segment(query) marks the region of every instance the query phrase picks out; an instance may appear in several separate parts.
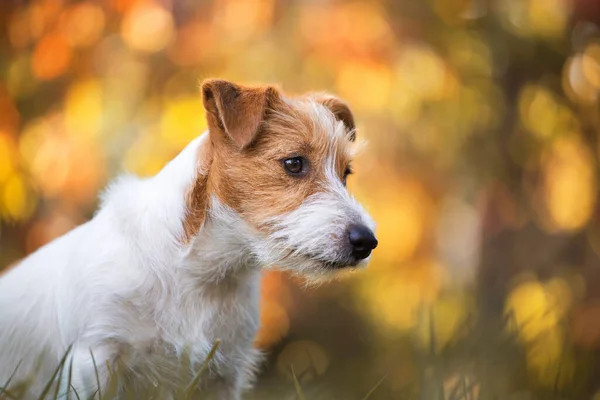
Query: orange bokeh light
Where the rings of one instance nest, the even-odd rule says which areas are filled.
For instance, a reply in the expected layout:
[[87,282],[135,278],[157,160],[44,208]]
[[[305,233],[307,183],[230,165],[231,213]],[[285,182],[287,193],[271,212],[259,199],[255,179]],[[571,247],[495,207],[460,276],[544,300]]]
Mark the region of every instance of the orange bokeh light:
[[72,52],[64,35],[57,33],[47,35],[38,42],[35,48],[32,59],[32,70],[35,76],[41,80],[51,80],[58,77],[66,72],[72,57]]

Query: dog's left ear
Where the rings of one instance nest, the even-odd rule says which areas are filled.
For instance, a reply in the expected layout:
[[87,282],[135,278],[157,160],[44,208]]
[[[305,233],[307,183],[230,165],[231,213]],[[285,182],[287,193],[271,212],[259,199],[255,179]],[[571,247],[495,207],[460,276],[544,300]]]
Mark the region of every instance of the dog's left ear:
[[356,134],[355,132],[356,128],[355,124],[354,117],[347,103],[336,97],[328,94],[322,94],[317,97],[317,101],[321,104],[328,108],[334,115],[337,119],[344,123],[345,126],[349,133],[349,140],[354,142],[356,138]]
[[278,95],[277,90],[272,86],[254,87],[244,87],[225,80],[213,79],[207,79],[202,84],[202,94],[204,107],[207,112],[207,117],[210,130],[218,129],[222,131],[241,149],[249,145],[255,137],[264,118],[266,109],[271,98]]

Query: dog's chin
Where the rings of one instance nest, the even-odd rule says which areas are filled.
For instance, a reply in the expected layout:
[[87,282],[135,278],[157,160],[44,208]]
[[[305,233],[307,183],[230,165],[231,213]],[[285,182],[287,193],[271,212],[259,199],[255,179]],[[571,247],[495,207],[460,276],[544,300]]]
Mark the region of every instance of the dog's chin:
[[335,280],[344,276],[348,273],[361,268],[367,265],[368,259],[361,260],[351,259],[327,260],[316,257],[304,256],[302,262],[301,260],[295,268],[292,264],[289,266],[294,272],[310,281],[317,283],[321,283],[332,280]]
[[358,268],[363,265],[362,260],[320,260],[318,259],[314,261],[319,264],[324,269],[333,271],[338,270],[353,269]]
[[337,258],[328,258],[318,254],[312,254],[303,252],[297,251],[290,251],[282,258],[264,263],[270,265],[274,268],[291,272],[309,282],[320,284],[331,280],[335,280],[364,267],[368,264],[370,257],[363,259],[356,259],[350,255]]

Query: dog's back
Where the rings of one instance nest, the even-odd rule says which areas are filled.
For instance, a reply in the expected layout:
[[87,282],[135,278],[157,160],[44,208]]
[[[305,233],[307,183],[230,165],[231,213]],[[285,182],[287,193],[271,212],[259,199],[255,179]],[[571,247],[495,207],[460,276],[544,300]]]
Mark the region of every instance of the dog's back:
[[[73,302],[73,290],[66,285],[64,280],[66,268],[72,255],[64,253],[65,249],[76,248],[86,243],[82,238],[87,229],[87,224],[72,231],[43,247],[20,262],[0,279],[0,336],[1,340],[0,351],[0,382],[5,382],[12,376],[12,383],[24,380],[38,368],[41,376],[45,370],[55,368],[68,345],[61,345],[62,340],[56,340],[61,337],[66,343],[75,331],[61,331],[66,325],[59,323],[60,319],[67,317],[63,312],[78,312],[76,303],[65,309],[64,305]],[[35,378],[31,383],[41,385]]]

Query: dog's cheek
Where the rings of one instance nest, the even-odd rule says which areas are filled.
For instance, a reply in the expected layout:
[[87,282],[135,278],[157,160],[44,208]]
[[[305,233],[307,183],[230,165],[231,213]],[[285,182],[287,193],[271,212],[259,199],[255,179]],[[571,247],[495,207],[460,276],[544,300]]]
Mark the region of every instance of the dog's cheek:
[[286,215],[298,210],[315,189],[309,183],[284,176],[279,176],[272,173],[265,173],[264,177],[259,181],[255,182],[244,181],[239,183],[244,189],[240,201],[243,218],[252,225],[262,230],[269,226],[267,222],[271,222],[281,216]]

